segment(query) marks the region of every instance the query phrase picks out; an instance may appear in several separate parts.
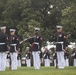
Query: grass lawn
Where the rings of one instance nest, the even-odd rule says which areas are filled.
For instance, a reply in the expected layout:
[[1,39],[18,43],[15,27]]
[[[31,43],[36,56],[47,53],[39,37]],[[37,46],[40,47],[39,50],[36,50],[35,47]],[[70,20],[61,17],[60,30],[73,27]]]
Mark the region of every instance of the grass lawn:
[[62,70],[58,69],[56,69],[53,67],[41,67],[41,69],[39,70],[35,70],[33,67],[29,68],[25,67],[20,67],[22,68],[18,68],[18,70],[14,71],[12,71],[8,69],[4,72],[0,72],[0,75],[76,75],[76,67],[66,67],[66,68]]

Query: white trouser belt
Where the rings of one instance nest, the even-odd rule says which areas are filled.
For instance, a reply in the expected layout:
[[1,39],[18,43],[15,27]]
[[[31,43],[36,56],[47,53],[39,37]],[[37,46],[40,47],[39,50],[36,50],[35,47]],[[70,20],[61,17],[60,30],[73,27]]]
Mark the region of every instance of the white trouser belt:
[[16,52],[16,45],[18,44],[11,44],[12,47],[13,45]]
[[63,44],[63,42],[56,42],[56,44]]
[[11,44],[11,46],[16,46],[18,44]]
[[63,42],[56,42],[56,44],[61,44],[62,46],[62,50],[64,50],[63,46]]
[[4,45],[6,43],[0,43],[0,45]]
[[39,43],[35,42],[34,43],[34,44],[39,45]]

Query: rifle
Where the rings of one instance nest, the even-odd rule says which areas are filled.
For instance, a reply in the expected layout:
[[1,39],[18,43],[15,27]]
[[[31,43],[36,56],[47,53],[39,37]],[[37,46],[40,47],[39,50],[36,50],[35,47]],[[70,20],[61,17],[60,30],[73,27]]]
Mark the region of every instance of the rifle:
[[29,39],[26,39],[28,38],[25,39],[19,43],[21,44]]
[[26,38],[22,41],[20,43],[21,45],[24,41],[25,42],[30,39],[35,38],[35,36],[27,38]]
[[11,54],[10,56],[10,64],[9,62],[10,66],[9,69],[11,69],[12,65]]

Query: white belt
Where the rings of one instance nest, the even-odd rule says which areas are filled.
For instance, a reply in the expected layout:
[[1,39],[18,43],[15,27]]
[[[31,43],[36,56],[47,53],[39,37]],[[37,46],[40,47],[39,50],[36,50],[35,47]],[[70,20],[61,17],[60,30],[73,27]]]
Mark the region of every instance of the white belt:
[[39,43],[35,42],[33,43],[39,45]]
[[13,45],[16,52],[16,45],[18,44],[11,44],[12,47]]
[[63,42],[55,42],[58,44],[63,44]]
[[0,43],[0,45],[4,45],[6,43]]
[[18,44],[11,44],[11,46],[16,46]]

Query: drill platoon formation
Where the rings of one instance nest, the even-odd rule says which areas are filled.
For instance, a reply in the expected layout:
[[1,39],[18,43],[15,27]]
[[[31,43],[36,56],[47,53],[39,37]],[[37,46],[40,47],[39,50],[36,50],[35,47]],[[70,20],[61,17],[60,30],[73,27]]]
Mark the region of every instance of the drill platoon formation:
[[[0,71],[5,71],[6,69],[6,67],[8,67],[12,70],[17,70],[18,67],[21,67],[21,53],[20,44],[24,43],[22,42],[27,42],[25,43],[29,42],[29,47],[26,47],[25,55],[26,61],[26,63],[27,67],[31,67],[31,60],[35,69],[40,69],[41,64],[44,62],[44,66],[46,67],[50,67],[50,50],[49,52],[48,48],[45,47],[44,49],[44,53],[41,52],[42,44],[43,39],[42,38],[39,34],[40,28],[34,28],[35,33],[33,37],[29,37],[29,38],[22,40],[24,41],[19,42],[20,39],[19,38],[15,33],[16,31],[17,30],[13,29],[8,30],[10,31],[10,35],[9,37],[6,33],[6,27],[0,27],[1,30],[0,35]],[[53,58],[54,66],[59,69],[64,69],[65,66],[69,66],[69,54],[67,46],[68,46],[67,43],[66,38],[67,40],[67,38],[63,32],[62,31],[62,26],[57,26],[57,33],[55,37],[55,41],[54,39],[56,47],[54,49]],[[76,46],[75,46],[73,51],[71,55],[74,60],[73,61],[75,67],[76,65]]]

